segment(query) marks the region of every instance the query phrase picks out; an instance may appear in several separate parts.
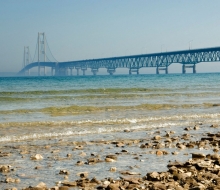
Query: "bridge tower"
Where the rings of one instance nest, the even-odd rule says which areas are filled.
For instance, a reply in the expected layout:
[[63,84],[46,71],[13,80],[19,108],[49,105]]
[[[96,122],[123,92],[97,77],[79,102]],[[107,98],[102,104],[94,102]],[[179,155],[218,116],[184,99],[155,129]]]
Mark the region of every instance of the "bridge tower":
[[[27,66],[30,62],[30,57],[29,46],[24,46],[24,54],[23,67]],[[27,73],[28,77],[30,75],[30,71],[28,68]],[[26,72],[24,72],[24,75],[26,75]]]
[[46,46],[45,37],[45,33],[38,33],[38,76],[42,75],[41,74],[40,69],[43,68],[44,70],[44,77],[46,74],[46,67],[44,66],[45,67],[40,66],[40,62],[46,62]]

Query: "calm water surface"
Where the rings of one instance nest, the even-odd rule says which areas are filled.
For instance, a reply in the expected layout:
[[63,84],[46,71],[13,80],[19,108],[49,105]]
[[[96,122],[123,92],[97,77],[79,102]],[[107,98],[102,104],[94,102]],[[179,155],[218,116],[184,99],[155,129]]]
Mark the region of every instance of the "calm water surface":
[[14,77],[0,78],[0,142],[33,139],[57,137],[65,137],[75,135],[83,134],[116,132],[125,129],[141,129],[164,128],[171,126],[181,127],[191,125],[197,122],[210,123],[219,122],[220,115],[218,103],[220,105],[220,74],[171,74],[167,75],[140,75],[100,76],[55,77]]

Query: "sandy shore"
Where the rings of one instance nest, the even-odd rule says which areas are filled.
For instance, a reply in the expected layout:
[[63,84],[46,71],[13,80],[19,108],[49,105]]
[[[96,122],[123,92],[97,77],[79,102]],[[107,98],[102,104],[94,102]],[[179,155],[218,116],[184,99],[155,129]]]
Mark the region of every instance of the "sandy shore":
[[54,139],[39,141],[18,142],[10,143],[2,143],[0,147],[0,189],[15,190],[44,190],[49,189],[57,190],[80,189],[105,189],[112,190],[135,189],[194,189],[220,189],[220,157],[218,153],[219,149],[220,135],[217,124],[206,126],[199,124],[191,127],[178,129],[178,132],[174,130],[160,130],[156,129],[153,131],[131,131],[127,130],[123,131],[125,138],[119,138],[113,137],[108,140],[108,134],[103,135],[101,139],[91,140],[80,140],[74,141],[74,138],[58,139]]

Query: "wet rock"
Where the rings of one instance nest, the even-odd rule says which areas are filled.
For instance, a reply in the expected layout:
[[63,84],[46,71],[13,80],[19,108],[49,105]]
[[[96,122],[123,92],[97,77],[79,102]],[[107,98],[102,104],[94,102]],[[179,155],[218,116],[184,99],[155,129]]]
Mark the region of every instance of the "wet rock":
[[[140,184],[139,180],[140,180],[142,179],[138,178],[131,176],[133,177],[128,176],[124,177],[125,176],[121,177],[123,180],[129,182],[129,184]],[[127,185],[128,185],[128,184],[127,183]]]
[[8,152],[0,152],[0,157],[9,157],[11,154]]
[[55,153],[59,153],[60,151],[58,148],[57,150],[53,150],[50,152],[54,154]]
[[48,149],[52,148],[51,147],[50,145],[47,145],[43,148]]
[[199,125],[195,125],[193,129],[196,130],[198,130],[200,128]]
[[89,157],[88,162],[87,164],[91,165],[99,162],[101,162],[103,161],[98,158],[90,158]]
[[109,186],[111,182],[106,180],[105,180],[102,185],[104,187],[102,188],[107,188],[108,186],[108,184]]
[[160,180],[160,176],[158,172],[154,172],[150,173],[147,173],[147,179],[152,181],[156,181]]
[[144,144],[142,144],[141,143],[140,148],[146,148],[148,147]]
[[124,149],[120,151],[123,153],[129,153],[129,151]]
[[192,158],[195,159],[203,159],[207,156],[205,154],[199,153],[192,153]]
[[65,170],[60,170],[59,174],[64,175],[69,175],[70,174],[69,171]]
[[73,150],[82,150],[84,147],[81,145],[77,146],[75,146]]
[[163,151],[159,150],[157,150],[156,153],[157,156],[162,156],[163,155]]
[[84,164],[84,162],[82,161],[77,161],[76,165],[80,166]]
[[112,172],[116,172],[117,170],[117,168],[115,167],[111,167],[110,170]]
[[110,183],[106,189],[107,190],[120,190],[119,185],[119,183]]
[[121,171],[120,173],[124,175],[140,175],[140,173],[128,171]]
[[115,160],[110,158],[106,158],[105,161],[108,162],[115,162]]
[[9,177],[5,179],[5,183],[15,183],[15,179],[14,179],[10,177]]
[[[214,155],[210,155],[210,158],[213,160],[219,160],[220,157],[219,154],[212,154]],[[206,157],[207,157],[207,156],[206,155]]]
[[46,190],[47,187],[45,183],[41,182],[35,187],[39,188],[43,188],[41,189],[45,188]]
[[169,168],[173,166],[178,167],[176,168],[182,167],[185,165],[183,163],[178,161],[173,161],[175,162],[171,162],[166,166]]
[[186,146],[180,143],[178,143],[177,142],[176,147],[180,149],[185,149],[186,147]]
[[200,168],[206,168],[210,167],[212,163],[211,160],[205,161],[203,160],[199,162],[198,161],[197,166]]
[[43,156],[39,154],[35,154],[37,155],[32,155],[31,158],[31,160],[42,160],[43,158]]
[[171,153],[173,154],[171,155],[178,155],[180,153],[176,151],[175,151]]
[[91,179],[90,182],[90,183],[101,184],[101,181],[96,179],[95,177]]
[[191,143],[187,143],[186,146],[188,148],[194,148],[195,145],[194,144],[190,142]]
[[184,127],[184,130],[189,131],[192,129],[190,127],[186,127],[185,129]]
[[80,178],[87,178],[88,176],[88,172],[81,172],[77,174]]
[[72,182],[68,182],[66,181],[61,183],[65,186],[72,187],[77,186],[77,182],[76,181]]
[[152,190],[166,190],[167,189],[165,184],[164,184],[160,182],[155,182],[157,183],[152,183],[150,187]]
[[160,140],[161,138],[161,136],[159,135],[157,135],[153,137],[153,140]]
[[117,156],[112,154],[111,155],[107,155],[106,158],[110,158],[114,160],[117,160]]
[[124,132],[131,132],[130,129],[125,129]]
[[116,145],[116,147],[123,147],[124,145],[124,143],[120,142],[119,141]]
[[66,181],[70,178],[67,176],[68,175],[64,176],[64,180],[66,180]]
[[86,156],[86,153],[85,152],[81,152],[79,155],[79,156],[84,157]]
[[38,170],[42,168],[41,166],[36,166],[34,169]]
[[218,127],[218,124],[213,124],[209,127],[216,128]]
[[63,186],[59,187],[59,190],[69,190],[69,187],[67,186]]
[[213,141],[217,138],[214,136],[212,137],[203,137],[202,136],[201,141]]
[[18,178],[16,178],[15,181],[15,183],[20,183],[22,181]]
[[166,146],[165,145],[164,143],[158,143],[153,147],[156,149],[160,149]]
[[5,173],[10,172],[10,170],[11,166],[9,165],[0,165],[0,172],[4,172]]
[[71,158],[72,156],[73,155],[69,153],[65,156],[68,158]]

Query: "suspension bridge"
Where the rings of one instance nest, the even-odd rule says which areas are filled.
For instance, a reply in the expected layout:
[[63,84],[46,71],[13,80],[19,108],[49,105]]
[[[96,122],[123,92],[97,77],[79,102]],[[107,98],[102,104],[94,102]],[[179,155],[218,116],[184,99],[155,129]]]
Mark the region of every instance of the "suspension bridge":
[[220,47],[216,47],[197,49],[193,49],[177,51],[166,52],[145,54],[124,56],[113,57],[93,59],[82,60],[62,62],[58,62],[54,57],[51,52],[45,37],[45,33],[38,33],[38,36],[35,53],[33,61],[30,54],[29,47],[25,46],[24,49],[24,55],[23,68],[19,71],[18,75],[30,75],[30,70],[34,68],[38,68],[38,75],[43,76],[47,75],[47,68],[51,69],[50,75],[54,76],[62,76],[73,75],[73,70],[76,70],[77,75],[79,75],[81,70],[83,75],[87,74],[86,73],[87,69],[90,69],[94,76],[96,75],[100,68],[106,68],[107,72],[111,75],[116,72],[116,68],[124,68],[128,69],[129,74],[136,73],[134,74],[139,74],[139,69],[147,67],[152,67],[156,68],[156,74],[160,74],[161,71],[168,74],[168,68],[171,64],[176,63],[182,64],[182,74],[186,73],[186,69],[188,68],[192,69],[192,73],[196,73],[196,64],[203,62],[220,62]]

